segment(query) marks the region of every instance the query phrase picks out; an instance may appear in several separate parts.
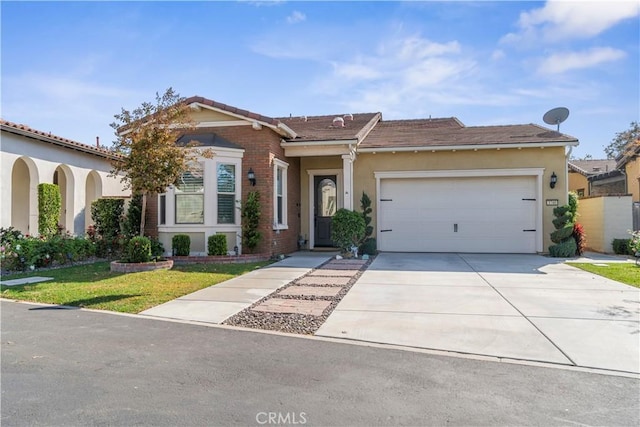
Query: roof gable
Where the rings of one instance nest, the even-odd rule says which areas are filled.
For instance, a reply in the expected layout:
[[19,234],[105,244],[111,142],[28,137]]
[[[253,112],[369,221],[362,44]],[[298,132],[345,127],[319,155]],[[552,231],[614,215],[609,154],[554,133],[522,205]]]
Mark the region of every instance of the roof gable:
[[569,169],[586,176],[596,175],[601,173],[605,173],[616,169],[616,164],[615,160],[607,159],[590,159],[586,160],[572,160],[568,162]]

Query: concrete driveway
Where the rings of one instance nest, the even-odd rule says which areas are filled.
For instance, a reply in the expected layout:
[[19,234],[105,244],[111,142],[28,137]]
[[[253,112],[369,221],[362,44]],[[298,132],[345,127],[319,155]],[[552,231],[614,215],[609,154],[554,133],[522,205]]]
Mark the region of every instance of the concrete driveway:
[[315,335],[523,360],[537,361],[635,373],[640,373],[640,290],[569,266],[558,260],[535,255],[459,254],[412,254],[384,253],[379,255]]

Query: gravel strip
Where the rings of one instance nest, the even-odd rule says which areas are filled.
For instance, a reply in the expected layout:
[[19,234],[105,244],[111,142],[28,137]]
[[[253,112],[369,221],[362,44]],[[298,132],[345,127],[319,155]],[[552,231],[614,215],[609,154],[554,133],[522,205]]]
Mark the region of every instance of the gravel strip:
[[[291,286],[299,286],[298,281],[303,278],[331,263],[332,267],[341,260],[331,259],[305,275],[280,288],[274,292],[258,301],[251,306],[226,320],[223,324],[250,328],[308,335],[313,335],[326,320],[335,308],[375,258],[371,257],[367,262],[362,265],[338,294],[334,297],[302,295],[278,295],[281,291]],[[253,308],[272,298],[306,300],[316,300],[331,301],[330,305],[323,312],[321,316],[264,312],[252,311]],[[310,285],[305,283],[304,286],[335,287],[337,285]],[[352,263],[350,269],[354,268]]]

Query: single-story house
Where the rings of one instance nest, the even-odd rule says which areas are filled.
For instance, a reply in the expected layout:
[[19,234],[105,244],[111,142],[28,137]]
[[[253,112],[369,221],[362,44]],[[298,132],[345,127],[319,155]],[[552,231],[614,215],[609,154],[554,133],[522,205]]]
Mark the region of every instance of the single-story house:
[[568,163],[568,172],[569,190],[574,192],[580,197],[596,196],[601,195],[626,194],[626,178],[624,173],[616,167],[616,161],[612,159],[588,159],[586,160],[570,160]]
[[465,126],[456,118],[405,120],[385,120],[379,112],[354,114],[273,118],[196,96],[187,99],[197,129],[181,136],[182,142],[194,140],[214,151],[214,158],[204,159],[164,193],[149,199],[147,233],[157,235],[167,249],[171,249],[171,236],[180,233],[190,234],[193,253],[206,253],[207,236],[217,233],[226,233],[230,251],[235,245],[242,251],[240,206],[250,191],[259,191],[262,205],[261,230],[263,238],[255,252],[279,254],[305,248],[331,247],[331,218],[339,207],[360,211],[360,198],[364,192],[372,199],[374,236],[381,251],[542,253],[547,251],[553,226],[553,208],[567,202],[567,147],[579,145],[577,138],[534,124],[495,126]]
[[87,226],[91,224],[90,204],[99,197],[128,197],[131,193],[124,189],[120,179],[109,176],[111,164],[114,154],[103,148],[87,145],[19,124],[0,119],[1,140],[0,155],[0,197],[2,201],[0,211],[0,228],[14,227],[26,234],[38,235],[38,201],[37,188],[40,183],[52,183],[60,186],[62,206],[59,222],[68,232],[77,235],[84,235]]

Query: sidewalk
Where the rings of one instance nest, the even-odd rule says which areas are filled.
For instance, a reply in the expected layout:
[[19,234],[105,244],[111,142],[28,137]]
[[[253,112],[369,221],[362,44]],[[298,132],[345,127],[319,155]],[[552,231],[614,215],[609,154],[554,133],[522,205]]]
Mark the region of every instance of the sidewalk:
[[144,311],[139,314],[147,316],[214,323],[220,324],[226,319],[243,310],[269,294],[311,271],[331,258],[335,254],[326,252],[295,252],[285,259],[265,267],[227,281],[195,292]]

